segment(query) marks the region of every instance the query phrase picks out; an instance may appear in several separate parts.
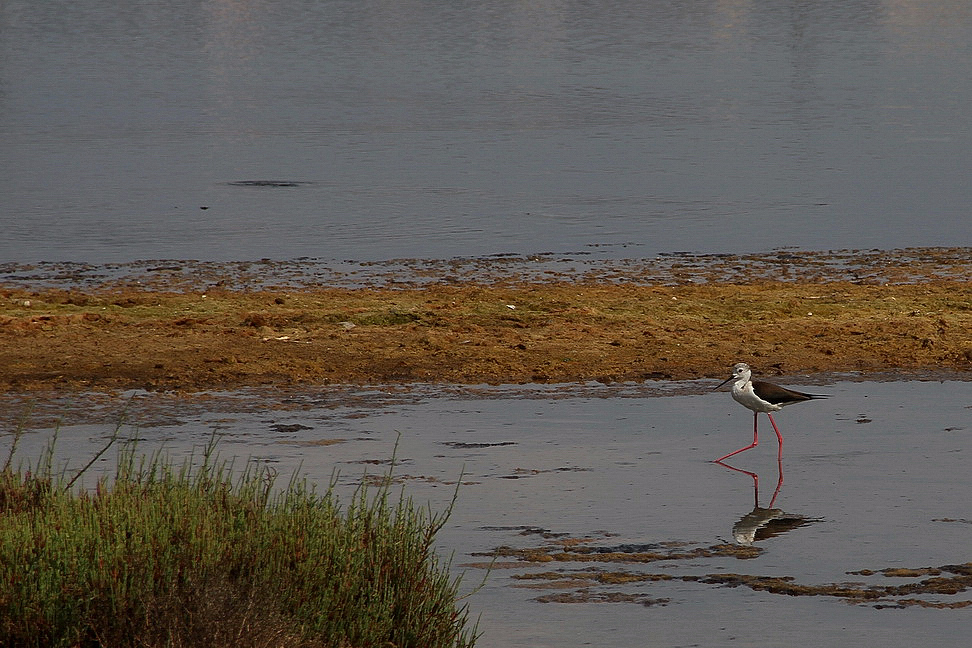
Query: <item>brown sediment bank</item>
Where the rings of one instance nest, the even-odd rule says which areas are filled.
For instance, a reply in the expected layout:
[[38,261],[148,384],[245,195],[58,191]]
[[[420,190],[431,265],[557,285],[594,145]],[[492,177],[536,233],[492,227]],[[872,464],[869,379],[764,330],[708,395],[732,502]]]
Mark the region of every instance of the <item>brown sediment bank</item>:
[[443,382],[463,384],[598,381],[607,382],[722,377],[734,362],[747,361],[763,374],[825,372],[972,371],[972,289],[965,278],[918,277],[901,284],[836,280],[764,280],[680,284],[626,283],[622,281],[471,281],[400,288],[317,288],[312,286],[248,291],[212,287],[171,290],[120,286],[33,290],[13,287],[0,290],[0,390],[90,389],[198,390],[280,384]]

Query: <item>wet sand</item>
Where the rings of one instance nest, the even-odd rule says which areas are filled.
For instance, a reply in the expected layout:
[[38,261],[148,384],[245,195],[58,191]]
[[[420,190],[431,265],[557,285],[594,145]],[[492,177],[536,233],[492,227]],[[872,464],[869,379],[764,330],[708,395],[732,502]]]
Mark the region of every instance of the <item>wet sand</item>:
[[550,259],[487,259],[446,262],[402,261],[366,278],[331,275],[334,284],[362,282],[369,285],[321,285],[322,269],[308,260],[302,276],[293,265],[160,263],[119,268],[6,268],[0,279],[0,391],[137,389],[191,391],[267,386],[412,383],[491,384],[598,382],[609,383],[722,376],[733,363],[746,360],[762,375],[894,372],[921,375],[972,370],[972,294],[968,248],[887,252],[777,254],[760,256],[682,255],[649,260],[605,262],[566,270]]

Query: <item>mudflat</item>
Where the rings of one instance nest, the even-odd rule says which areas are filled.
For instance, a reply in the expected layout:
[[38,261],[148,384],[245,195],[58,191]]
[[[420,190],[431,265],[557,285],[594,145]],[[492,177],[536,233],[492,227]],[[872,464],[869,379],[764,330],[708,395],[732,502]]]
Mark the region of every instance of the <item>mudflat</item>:
[[[972,300],[966,251],[953,249],[941,253],[882,255],[878,264],[893,275],[843,271],[766,273],[764,261],[735,260],[732,273],[724,272],[725,259],[685,278],[659,277],[616,269],[608,276],[523,278],[482,276],[390,286],[338,287],[319,285],[232,288],[221,282],[127,282],[44,287],[0,286],[0,389],[7,391],[139,389],[192,391],[264,385],[442,382],[462,384],[599,381],[604,382],[723,377],[734,362],[746,361],[762,375],[827,372],[964,372],[972,370]],[[761,264],[759,271],[746,275],[745,263]],[[820,266],[816,256],[804,268]]]

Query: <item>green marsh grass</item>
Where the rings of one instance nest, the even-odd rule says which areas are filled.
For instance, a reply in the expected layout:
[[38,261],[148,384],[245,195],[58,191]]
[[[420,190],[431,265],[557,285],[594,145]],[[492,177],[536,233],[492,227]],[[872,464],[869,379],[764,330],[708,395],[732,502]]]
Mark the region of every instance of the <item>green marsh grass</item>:
[[[177,466],[160,454],[137,456],[135,443],[121,443],[115,475],[99,478],[93,488],[80,488],[77,481],[94,460],[73,476],[53,469],[53,441],[35,464],[15,469],[11,466],[18,433],[0,475],[0,645],[25,647],[198,648],[243,647],[458,647],[475,645],[476,629],[468,626],[468,609],[461,601],[459,577],[450,577],[448,563],[437,558],[433,544],[452,507],[439,514],[415,505],[403,495],[390,497],[389,487],[360,487],[343,508],[330,488],[320,495],[307,481],[292,477],[285,487],[276,487],[276,473],[251,461],[241,470],[217,459],[212,441],[201,455]],[[118,429],[100,454],[117,439]]]

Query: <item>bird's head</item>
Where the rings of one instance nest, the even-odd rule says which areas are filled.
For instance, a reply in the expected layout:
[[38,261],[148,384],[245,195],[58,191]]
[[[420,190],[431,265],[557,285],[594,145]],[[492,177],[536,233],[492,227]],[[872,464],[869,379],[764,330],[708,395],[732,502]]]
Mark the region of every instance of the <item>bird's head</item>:
[[733,366],[731,376],[717,386],[714,390],[719,388],[731,381],[738,380],[749,380],[751,376],[751,370],[748,364],[744,363],[738,363]]

